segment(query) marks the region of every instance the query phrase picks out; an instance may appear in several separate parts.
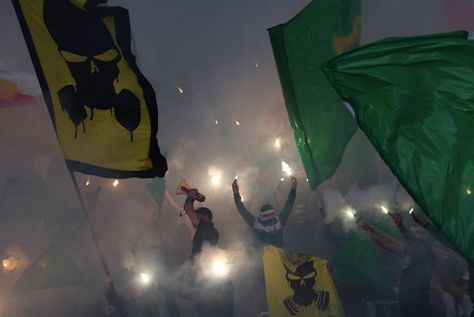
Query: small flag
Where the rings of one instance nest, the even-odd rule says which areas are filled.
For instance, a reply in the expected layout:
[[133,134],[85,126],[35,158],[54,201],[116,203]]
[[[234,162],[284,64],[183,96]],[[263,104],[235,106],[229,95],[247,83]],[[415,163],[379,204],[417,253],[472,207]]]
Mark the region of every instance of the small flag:
[[268,308],[270,316],[287,317],[295,316],[328,317],[344,317],[344,311],[330,273],[327,268],[327,260],[315,257],[298,254],[272,246],[266,246],[264,252],[263,259]]

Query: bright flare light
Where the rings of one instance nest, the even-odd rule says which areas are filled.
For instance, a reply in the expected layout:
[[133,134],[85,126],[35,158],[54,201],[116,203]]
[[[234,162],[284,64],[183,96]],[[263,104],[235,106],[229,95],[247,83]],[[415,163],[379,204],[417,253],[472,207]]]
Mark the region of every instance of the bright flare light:
[[276,138],[274,144],[275,146],[278,150],[281,149],[281,138]]
[[282,160],[281,167],[282,165],[282,170],[287,176],[291,176],[292,174],[292,170],[288,163],[287,163],[283,161]]
[[151,275],[147,273],[145,273],[141,272],[139,278],[140,276],[140,281],[145,285],[149,285],[151,281]]
[[208,168],[208,174],[210,177],[210,179],[211,185],[216,187],[220,185],[222,180],[222,170],[219,169],[213,166],[212,166]]
[[2,267],[4,271],[11,271],[15,269],[17,265],[17,263],[16,259],[12,257],[9,257],[2,260]]
[[90,180],[87,180],[85,184],[87,186],[91,185],[90,184]]
[[467,195],[471,195],[472,193],[471,189],[470,188],[466,188],[466,193]]
[[229,265],[226,259],[224,258],[217,258],[213,260],[212,267],[212,272],[214,276],[218,278],[222,278],[228,276],[230,269]]
[[285,179],[286,178],[281,178],[280,180],[282,183]]
[[235,121],[235,124],[238,126],[240,126],[240,122],[239,121]]
[[221,177],[217,175],[213,175],[215,176],[211,176],[211,181],[212,185],[217,186],[221,183]]
[[413,214],[414,210],[414,207],[413,207],[409,210],[409,214]]
[[389,212],[388,208],[384,205],[381,205],[380,208],[384,214],[388,214]]
[[347,208],[343,211],[347,218],[352,219],[356,218],[355,217],[355,211],[351,208],[349,207]]
[[116,187],[118,186],[119,182],[118,178],[117,180],[116,178],[113,183],[113,186]]
[[182,88],[178,86],[179,87],[177,87],[180,94],[183,94],[184,92]]
[[215,124],[218,125],[219,124],[218,120],[215,120]]

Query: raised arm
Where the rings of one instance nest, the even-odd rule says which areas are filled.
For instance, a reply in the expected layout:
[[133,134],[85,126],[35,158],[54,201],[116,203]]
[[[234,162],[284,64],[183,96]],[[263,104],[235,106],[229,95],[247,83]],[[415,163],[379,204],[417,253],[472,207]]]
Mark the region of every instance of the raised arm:
[[361,219],[357,218],[357,222],[361,228],[369,237],[372,241],[380,247],[388,251],[402,259],[405,257],[405,248],[403,244],[399,241],[395,239],[382,234],[376,231]]
[[403,222],[403,217],[401,213],[393,213],[389,212],[389,216],[391,217],[401,234],[405,242],[410,243],[414,243],[416,240],[412,233],[406,229],[406,228]]
[[196,227],[197,227],[200,221],[200,220],[194,208],[194,201],[196,201],[199,193],[197,189],[190,189],[187,194],[187,196],[184,205],[184,209],[186,213],[192,224]]
[[453,250],[457,250],[431,222],[423,215],[418,213],[412,212],[414,213],[411,213],[413,220],[418,224],[424,228],[437,240],[446,247]]
[[289,218],[291,211],[292,211],[296,196],[297,180],[295,177],[291,176],[291,189],[284,207],[283,208],[278,217],[282,225],[286,224]]
[[234,195],[234,201],[239,213],[247,224],[252,228],[255,222],[255,218],[246,208],[242,201],[242,199],[239,192],[239,187],[236,179],[232,184],[232,188]]

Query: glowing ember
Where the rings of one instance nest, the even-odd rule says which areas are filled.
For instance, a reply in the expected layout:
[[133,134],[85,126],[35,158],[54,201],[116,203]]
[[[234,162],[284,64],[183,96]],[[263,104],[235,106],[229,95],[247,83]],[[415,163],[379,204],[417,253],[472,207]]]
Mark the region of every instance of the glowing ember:
[[240,122],[239,121],[235,121],[235,124],[238,126],[240,126]]
[[119,180],[117,179],[115,179],[113,183],[113,186],[116,187],[119,185]]
[[18,265],[18,263],[17,259],[11,256],[2,260],[2,267],[5,272],[12,271],[16,269]]
[[178,86],[179,87],[177,87],[180,94],[183,94],[184,92],[182,88]]
[[281,167],[282,165],[282,170],[287,176],[291,176],[292,174],[292,170],[288,163],[287,163],[283,161],[282,160]]
[[11,259],[7,258],[2,261],[2,265],[5,270],[11,270],[13,265],[13,261]]

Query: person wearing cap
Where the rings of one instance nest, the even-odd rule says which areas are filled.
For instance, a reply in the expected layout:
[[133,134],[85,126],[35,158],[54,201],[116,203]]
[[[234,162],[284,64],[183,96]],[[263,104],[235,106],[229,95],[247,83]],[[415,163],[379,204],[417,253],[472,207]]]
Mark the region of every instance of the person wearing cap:
[[283,229],[288,220],[294,204],[296,196],[297,181],[295,177],[291,176],[291,189],[286,202],[283,208],[279,214],[275,217],[275,211],[273,206],[269,204],[264,204],[260,209],[258,217],[256,217],[248,211],[242,201],[242,198],[239,192],[239,186],[237,180],[232,183],[232,187],[234,195],[234,201],[238,211],[246,223],[251,227],[253,231],[262,242],[266,244],[270,244],[282,248],[284,239]]

